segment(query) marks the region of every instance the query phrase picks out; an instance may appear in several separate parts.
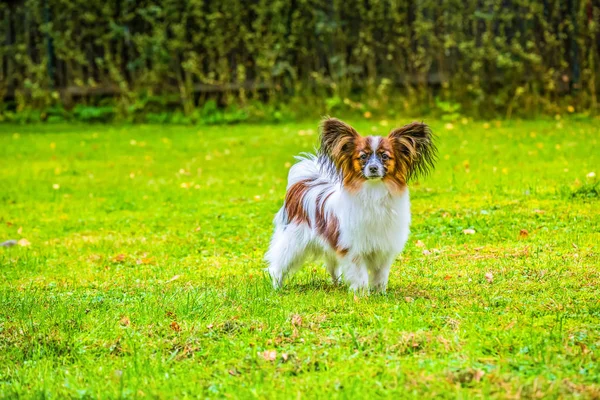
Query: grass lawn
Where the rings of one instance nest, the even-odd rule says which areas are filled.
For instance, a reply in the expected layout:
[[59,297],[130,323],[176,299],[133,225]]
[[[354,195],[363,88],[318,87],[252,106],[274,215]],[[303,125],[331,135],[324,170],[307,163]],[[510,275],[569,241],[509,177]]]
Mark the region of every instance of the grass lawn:
[[[155,126],[51,125],[28,126],[0,125],[0,240],[21,239],[20,245],[0,249],[0,397],[83,398],[150,397],[304,398],[409,397],[600,397],[600,188],[590,171],[600,175],[600,121],[471,122],[447,127],[442,121],[428,121],[438,136],[439,160],[434,174],[411,187],[413,219],[412,235],[403,254],[393,264],[388,294],[359,297],[330,283],[327,272],[317,264],[309,264],[279,292],[274,292],[264,275],[262,259],[272,232],[271,220],[283,201],[288,167],[297,153],[313,149],[317,142],[316,121],[298,124],[207,127]],[[379,122],[351,121],[360,132],[386,134],[392,126],[410,121]]]

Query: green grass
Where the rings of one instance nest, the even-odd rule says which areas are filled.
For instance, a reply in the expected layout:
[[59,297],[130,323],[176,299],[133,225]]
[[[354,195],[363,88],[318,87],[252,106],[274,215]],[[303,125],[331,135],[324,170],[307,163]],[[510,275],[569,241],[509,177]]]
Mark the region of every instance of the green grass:
[[[600,130],[598,121],[548,121],[455,124],[451,130],[441,121],[429,121],[439,138],[440,158],[434,173],[411,188],[413,219],[412,234],[406,249],[393,266],[388,294],[360,298],[330,283],[326,272],[317,264],[309,264],[279,292],[274,292],[263,274],[262,257],[270,240],[272,217],[283,201],[287,170],[295,154],[315,147],[317,122],[304,124],[216,127],[66,125],[0,126],[0,241],[25,238],[31,245],[0,249],[0,397],[77,398],[157,397],[162,398],[211,397],[246,398],[462,397],[569,397],[598,398],[600,394],[600,205],[596,178],[585,177],[591,172],[600,173]],[[371,121],[355,121],[358,131],[385,133],[392,127]]]

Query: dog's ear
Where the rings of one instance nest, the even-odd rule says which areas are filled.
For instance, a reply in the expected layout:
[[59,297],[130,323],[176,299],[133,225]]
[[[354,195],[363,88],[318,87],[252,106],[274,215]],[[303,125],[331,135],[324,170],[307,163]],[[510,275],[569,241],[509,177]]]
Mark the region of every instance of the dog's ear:
[[414,122],[391,131],[388,137],[392,145],[397,163],[404,176],[404,180],[408,181],[413,178],[426,175],[433,169],[437,156],[437,149],[433,141],[434,136],[429,126],[423,123]]
[[349,125],[335,118],[326,118],[321,122],[320,137],[320,154],[328,156],[333,160],[338,160],[347,156],[351,157],[356,147],[356,139],[360,137],[356,130]]

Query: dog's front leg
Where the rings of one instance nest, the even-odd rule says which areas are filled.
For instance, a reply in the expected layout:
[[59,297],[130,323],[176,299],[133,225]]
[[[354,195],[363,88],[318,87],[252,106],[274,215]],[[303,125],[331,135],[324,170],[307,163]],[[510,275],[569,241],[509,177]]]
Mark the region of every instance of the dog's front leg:
[[380,257],[375,257],[372,261],[368,266],[369,276],[369,286],[371,290],[378,292],[385,293],[388,284],[389,276],[390,269],[394,259],[394,255],[383,255]]
[[341,268],[344,279],[349,285],[351,290],[364,293],[369,291],[368,290],[369,279],[366,265],[362,256],[354,256],[346,255],[341,262]]

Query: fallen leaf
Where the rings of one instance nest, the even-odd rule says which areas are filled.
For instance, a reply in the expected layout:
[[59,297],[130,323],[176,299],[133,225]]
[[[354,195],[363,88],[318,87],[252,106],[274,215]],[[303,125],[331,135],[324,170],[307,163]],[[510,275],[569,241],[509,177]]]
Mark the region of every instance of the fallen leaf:
[[289,359],[289,355],[287,353],[283,353],[282,356],[282,358],[284,362],[288,360]]
[[239,374],[239,372],[237,370],[233,369],[228,371],[229,375],[234,376],[240,375]]
[[480,382],[482,378],[485,374],[485,372],[481,370],[475,370],[473,374],[473,380],[477,382]]
[[263,352],[258,354],[265,360],[268,361],[274,361],[276,358],[277,354],[276,350],[266,350]]
[[153,263],[154,259],[151,257],[149,258],[144,258],[136,260],[136,264],[140,265],[143,264],[149,264]]
[[18,236],[19,235],[22,235],[23,228],[21,227],[19,227],[17,231]]
[[425,246],[424,242],[420,241],[422,240],[417,240],[415,243],[416,246],[419,247],[423,247]]
[[521,229],[519,233],[520,238],[527,238],[529,234],[529,232],[525,229]]
[[199,226],[195,228],[194,230],[195,232],[199,232],[203,229]]
[[516,324],[516,320],[512,320],[509,324],[505,326],[504,330],[508,330],[512,329],[515,325]]
[[18,240],[17,244],[23,247],[30,246],[31,244],[27,239],[23,238],[19,240]]
[[176,321],[172,321],[170,325],[170,328],[175,331],[180,333],[181,329],[179,325]]
[[476,233],[477,232],[473,229],[464,229],[463,232],[463,234],[470,235],[472,235]]
[[449,275],[445,275],[444,280],[450,280],[452,277]]
[[165,283],[169,283],[174,281],[180,278],[182,276],[180,275],[176,275],[174,276],[165,282]]
[[369,111],[365,111],[367,112],[364,112],[363,116],[368,119],[372,117],[372,113]]
[[294,314],[291,319],[291,321],[292,325],[297,326],[302,326],[302,317],[299,315],[298,314]]
[[432,254],[431,251],[430,251],[426,249],[424,250],[423,250],[422,254],[427,256]]
[[208,330],[209,329],[212,329],[214,326],[214,324],[210,323],[212,324],[207,325]]
[[532,213],[541,214],[545,214],[545,211],[544,210],[536,209],[532,211],[534,212]]
[[493,274],[490,272],[489,272],[485,274],[485,279],[489,282],[487,283],[492,283],[493,281]]
[[126,316],[124,316],[120,319],[119,323],[123,326],[126,327],[130,325],[131,323],[130,319]]
[[451,123],[446,123],[445,125],[445,129],[447,130],[451,130],[454,129],[454,125]]
[[409,296],[405,297],[405,301],[409,303],[415,302],[413,301],[415,300],[411,297],[407,297]]
[[118,254],[114,257],[113,257],[112,261],[115,263],[120,263],[124,261],[126,257],[125,254],[119,253],[121,254]]

